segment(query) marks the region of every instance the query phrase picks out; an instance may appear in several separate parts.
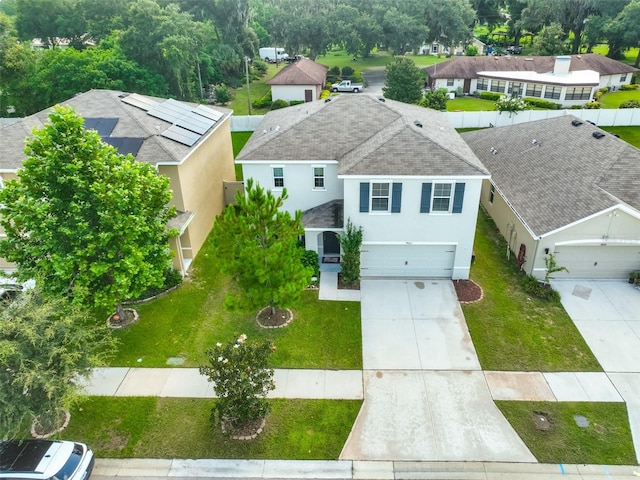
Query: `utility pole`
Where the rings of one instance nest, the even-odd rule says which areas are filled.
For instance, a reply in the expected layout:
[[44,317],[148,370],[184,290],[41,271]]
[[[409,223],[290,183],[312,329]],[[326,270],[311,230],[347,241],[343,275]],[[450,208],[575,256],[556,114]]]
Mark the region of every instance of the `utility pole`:
[[251,103],[250,90],[249,73],[248,64],[250,59],[246,56],[244,57],[245,63],[245,71],[246,77],[247,91],[248,111],[249,117],[251,114]]

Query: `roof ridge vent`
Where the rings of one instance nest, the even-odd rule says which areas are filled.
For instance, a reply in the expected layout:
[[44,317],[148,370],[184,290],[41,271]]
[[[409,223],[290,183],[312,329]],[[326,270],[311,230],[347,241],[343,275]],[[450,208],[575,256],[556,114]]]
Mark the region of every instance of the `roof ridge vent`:
[[604,133],[596,131],[592,133],[592,136],[597,139],[600,139],[606,136]]
[[413,124],[419,128],[423,128],[423,124],[418,120],[415,120]]
[[577,127],[584,124],[583,123],[583,122],[579,120],[572,120],[571,124],[575,127]]

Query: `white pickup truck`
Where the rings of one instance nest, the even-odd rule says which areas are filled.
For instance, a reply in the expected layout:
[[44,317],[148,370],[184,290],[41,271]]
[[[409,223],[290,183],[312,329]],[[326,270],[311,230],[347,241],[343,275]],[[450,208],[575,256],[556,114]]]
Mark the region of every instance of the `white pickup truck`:
[[333,84],[331,88],[331,92],[350,92],[357,93],[363,90],[364,87],[363,84],[359,84],[353,83],[349,80],[345,80],[337,84]]

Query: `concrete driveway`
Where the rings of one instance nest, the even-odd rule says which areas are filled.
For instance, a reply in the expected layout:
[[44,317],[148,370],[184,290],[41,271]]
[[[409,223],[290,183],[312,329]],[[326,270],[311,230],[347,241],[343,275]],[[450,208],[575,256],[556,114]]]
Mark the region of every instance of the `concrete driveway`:
[[624,281],[568,280],[554,280],[551,285],[560,293],[563,305],[594,354],[606,372],[619,372],[636,373],[640,372],[640,291]]
[[361,301],[364,377],[364,402],[354,426],[341,454],[340,459],[361,460],[482,461],[536,462],[536,460],[495,405],[480,366],[451,280],[390,280],[361,280]]
[[363,369],[371,370],[480,370],[480,366],[451,280],[362,280],[361,285],[361,305],[363,348]]

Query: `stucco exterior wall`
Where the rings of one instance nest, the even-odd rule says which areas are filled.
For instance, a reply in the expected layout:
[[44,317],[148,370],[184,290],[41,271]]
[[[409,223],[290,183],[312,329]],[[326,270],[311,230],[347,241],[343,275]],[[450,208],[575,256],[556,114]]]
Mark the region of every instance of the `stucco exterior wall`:
[[311,90],[313,94],[313,99],[315,100],[319,98],[319,86],[315,85],[271,85],[272,96],[272,100],[276,100],[281,99],[289,102],[292,101],[305,101],[305,90]]
[[[607,87],[614,89],[618,89],[621,85],[626,84],[630,84],[634,73],[626,73],[628,74],[604,75],[600,76],[600,82],[598,88]],[[621,82],[621,78],[625,75],[625,80]]]
[[[451,178],[446,180],[441,178],[375,178],[355,178],[351,177],[344,180],[344,214],[345,222],[350,218],[354,225],[363,227],[363,242],[374,242],[384,244],[409,244],[456,245],[456,250],[452,279],[466,279],[469,275],[482,179],[474,178]],[[372,180],[402,182],[402,200],[400,213],[360,213],[359,208],[359,183]],[[422,182],[451,181],[465,183],[464,201],[461,213],[420,213],[420,206]]]
[[[188,239],[191,255],[184,251],[186,258],[195,258],[211,229],[216,216],[224,209],[224,195],[223,180],[235,180],[235,172],[229,120],[228,117],[207,136],[199,147],[179,165],[158,165],[158,172],[169,177],[173,194],[171,204],[176,206],[178,210],[194,212],[195,216],[189,225],[184,240]],[[182,248],[186,247],[183,240]]]
[[[510,251],[510,255],[518,255],[520,249],[520,245],[524,244],[526,249],[525,262],[522,267],[526,273],[531,274],[535,263],[536,255],[536,246],[537,242],[518,217],[500,194],[498,190],[494,191],[493,202],[490,201],[491,188],[491,184],[490,180],[484,180],[482,186],[482,192],[480,198],[480,203],[491,217],[499,231],[506,241]],[[507,255],[506,250],[503,254]]]
[[[289,196],[284,202],[284,207],[288,212],[293,213],[297,210],[304,211],[335,199],[343,199],[343,181],[337,178],[337,162],[332,160],[327,162],[276,162],[242,163],[244,179],[252,178],[264,188],[272,190],[275,194],[279,195],[282,189],[274,187],[272,167],[283,167],[284,175],[284,185]],[[314,167],[324,167],[325,175],[325,189],[314,189]]]

